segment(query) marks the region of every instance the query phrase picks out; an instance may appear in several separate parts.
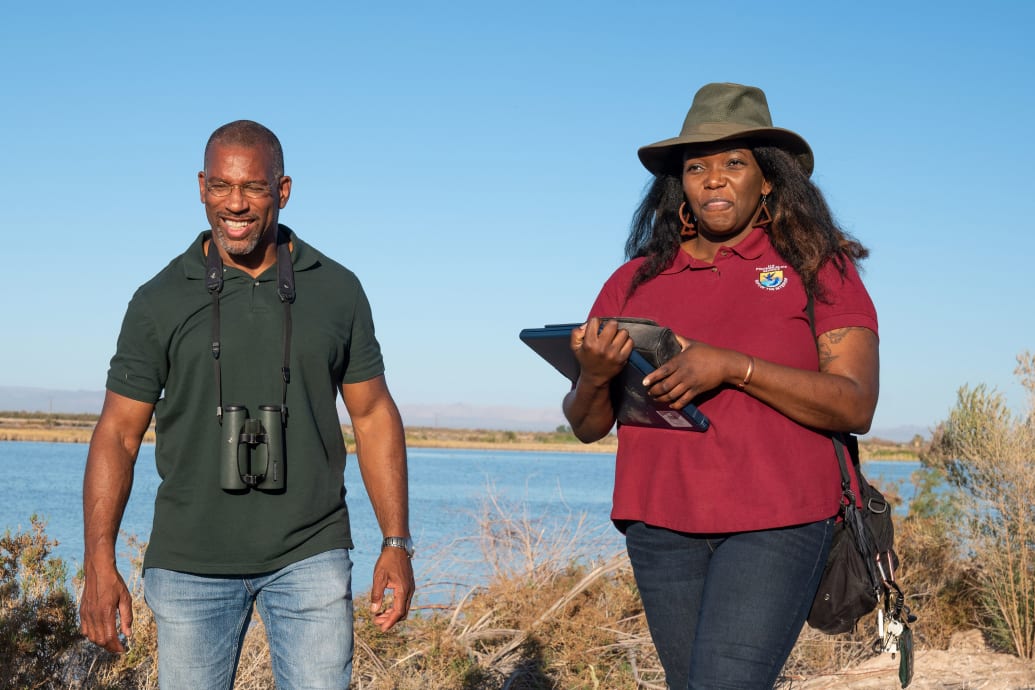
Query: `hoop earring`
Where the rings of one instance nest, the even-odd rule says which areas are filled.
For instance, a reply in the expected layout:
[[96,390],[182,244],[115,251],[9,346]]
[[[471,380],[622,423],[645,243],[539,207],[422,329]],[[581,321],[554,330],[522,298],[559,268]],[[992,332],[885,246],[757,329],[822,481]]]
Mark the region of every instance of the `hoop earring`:
[[696,218],[693,217],[692,210],[689,220],[684,213],[687,203],[684,201],[680,206],[678,210],[678,215],[682,225],[682,229],[680,233],[681,240],[684,241],[692,238],[697,235],[696,224]]
[[773,222],[772,216],[767,206],[767,194],[762,194],[760,205],[751,224],[752,227],[763,227],[767,226]]

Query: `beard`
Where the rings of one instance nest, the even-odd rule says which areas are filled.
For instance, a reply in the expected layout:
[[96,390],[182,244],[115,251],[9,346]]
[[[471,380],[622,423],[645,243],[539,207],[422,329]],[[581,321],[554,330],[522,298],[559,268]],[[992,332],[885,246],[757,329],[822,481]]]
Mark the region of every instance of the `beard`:
[[248,236],[242,239],[235,240],[228,238],[221,224],[217,223],[213,228],[213,235],[216,241],[219,245],[228,255],[235,256],[248,256],[255,252],[263,238],[267,233],[265,231]]

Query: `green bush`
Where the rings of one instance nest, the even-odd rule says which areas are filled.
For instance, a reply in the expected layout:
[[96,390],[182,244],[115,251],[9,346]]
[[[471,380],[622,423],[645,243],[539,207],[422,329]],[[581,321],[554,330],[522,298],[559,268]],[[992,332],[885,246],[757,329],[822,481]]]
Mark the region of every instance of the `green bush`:
[[1035,657],[1035,484],[1035,356],[1027,352],[1019,356],[1015,372],[1028,396],[1027,408],[1021,415],[1011,412],[1002,393],[982,385],[961,388],[949,418],[936,429],[927,461],[944,472],[948,482],[958,490],[959,507],[958,524],[963,545],[973,559],[975,583],[986,629],[992,641],[1026,659]]

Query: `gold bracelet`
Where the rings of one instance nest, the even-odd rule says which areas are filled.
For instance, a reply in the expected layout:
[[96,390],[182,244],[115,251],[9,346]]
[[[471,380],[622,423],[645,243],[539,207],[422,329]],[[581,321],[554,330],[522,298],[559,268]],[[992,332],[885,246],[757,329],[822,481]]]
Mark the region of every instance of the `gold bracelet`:
[[747,370],[742,382],[737,386],[742,389],[746,387],[750,383],[754,371],[755,361],[753,356],[749,356],[749,362]]

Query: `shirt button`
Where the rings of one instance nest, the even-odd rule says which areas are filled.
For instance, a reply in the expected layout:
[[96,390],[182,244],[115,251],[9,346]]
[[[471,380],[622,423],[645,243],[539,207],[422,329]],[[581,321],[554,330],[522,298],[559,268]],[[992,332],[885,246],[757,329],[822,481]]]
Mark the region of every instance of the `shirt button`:
[[260,285],[259,281],[255,281],[254,284],[255,287],[258,287]]

